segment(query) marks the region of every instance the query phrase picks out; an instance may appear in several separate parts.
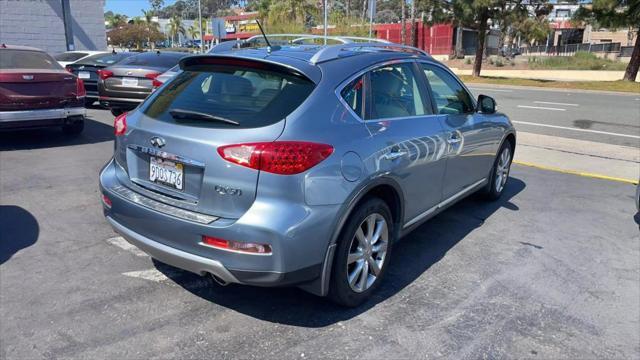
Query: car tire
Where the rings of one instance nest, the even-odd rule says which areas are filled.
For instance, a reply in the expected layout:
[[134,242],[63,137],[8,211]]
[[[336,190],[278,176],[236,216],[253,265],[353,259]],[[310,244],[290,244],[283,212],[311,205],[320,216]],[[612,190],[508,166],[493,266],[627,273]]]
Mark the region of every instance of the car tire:
[[82,120],[76,120],[68,124],[63,125],[62,128],[63,133],[69,135],[77,135],[81,133],[83,131],[85,123],[84,119],[80,119]]
[[116,108],[111,108],[110,111],[112,115],[116,117],[120,115],[124,112],[122,109]]
[[513,159],[513,147],[508,139],[502,145],[495,160],[489,176],[489,181],[482,192],[485,199],[492,201],[499,199],[503,192],[509,177],[511,164]]
[[366,200],[356,208],[345,224],[338,241],[332,269],[331,280],[328,297],[334,302],[345,307],[355,307],[367,300],[380,284],[384,276],[389,260],[395,233],[391,213],[386,203],[381,199],[374,197]]

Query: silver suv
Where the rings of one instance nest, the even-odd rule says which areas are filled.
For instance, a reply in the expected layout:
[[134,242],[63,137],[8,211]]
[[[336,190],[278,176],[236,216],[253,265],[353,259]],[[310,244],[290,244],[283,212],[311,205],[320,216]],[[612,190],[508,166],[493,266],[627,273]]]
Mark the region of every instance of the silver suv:
[[480,190],[488,199],[497,199],[505,188],[516,143],[515,130],[506,116],[495,112],[495,100],[481,94],[476,102],[461,81],[444,66],[419,49],[384,43],[355,43],[347,40],[335,45],[284,45],[248,49],[226,45],[208,54],[181,59],[181,73],[154,92],[138,108],[115,119],[115,154],[99,174],[105,217],[120,235],[158,260],[201,275],[211,274],[219,284],[235,283],[262,286],[294,285],[348,307],[364,302],[381,283],[395,242],[425,221],[466,196]]

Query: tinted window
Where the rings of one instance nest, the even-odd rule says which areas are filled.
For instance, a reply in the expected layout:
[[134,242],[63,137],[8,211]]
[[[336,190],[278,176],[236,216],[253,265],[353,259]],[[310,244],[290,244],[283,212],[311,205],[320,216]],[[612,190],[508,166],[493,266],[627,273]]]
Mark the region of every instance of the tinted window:
[[371,119],[378,119],[413,116],[426,114],[422,95],[416,78],[412,68],[412,64],[406,63],[401,63],[382,67],[370,72],[370,93],[372,97],[371,105],[372,103]]
[[[147,116],[161,120],[193,126],[212,127],[228,127],[241,128],[265,126],[282,120],[302,103],[314,89],[314,84],[306,78],[267,70],[229,66],[209,66],[206,71],[185,71],[180,73],[158,93],[144,111]],[[190,118],[174,119],[170,112],[176,109],[199,112],[239,122],[240,126],[230,125],[223,122]]]
[[73,62],[88,55],[87,53],[69,52],[65,52],[67,53],[62,53],[55,56],[55,59],[58,61],[69,62]]
[[434,66],[422,64],[426,76],[431,87],[432,93],[436,103],[437,108],[440,114],[456,114],[469,113],[474,111],[473,103],[469,94],[455,78],[444,70]]
[[0,69],[53,69],[58,70],[62,68],[51,56],[43,52],[23,50],[5,49],[0,50]]
[[82,60],[80,63],[87,65],[111,65],[116,63],[120,61],[125,58],[129,57],[133,55],[133,53],[117,53],[115,54],[109,53],[107,54],[99,54],[90,56]]
[[150,52],[146,53],[143,53],[129,57],[121,61],[119,65],[145,66],[152,67],[156,67],[169,68],[175,66],[181,58],[186,56],[189,54],[162,53],[158,54],[154,52]]
[[360,118],[364,118],[363,91],[363,87],[364,77],[362,76],[353,81],[343,88],[341,95],[344,100],[347,104]]

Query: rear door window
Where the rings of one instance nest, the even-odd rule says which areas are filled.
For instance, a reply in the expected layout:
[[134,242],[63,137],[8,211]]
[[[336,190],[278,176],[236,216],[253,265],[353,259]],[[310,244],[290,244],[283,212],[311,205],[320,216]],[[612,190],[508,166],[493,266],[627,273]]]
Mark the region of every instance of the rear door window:
[[365,78],[364,75],[357,78],[344,87],[341,92],[341,96],[348,107],[352,109],[356,115],[358,115],[362,119],[364,119],[364,110],[365,106],[364,101],[364,82]]
[[43,69],[58,70],[62,68],[51,56],[43,52],[24,50],[4,49],[0,51],[0,69]]
[[[269,125],[282,120],[294,110],[309,96],[315,85],[309,80],[301,76],[275,71],[253,68],[245,68],[227,65],[214,65],[197,71],[186,70],[180,73],[154,96],[149,104],[143,111],[147,116],[163,121],[173,122],[190,126],[211,127],[253,128]],[[206,119],[202,116],[174,116],[177,111],[195,112],[233,121],[238,125],[212,119]]]
[[423,92],[419,82],[419,79],[414,72],[412,63],[398,63],[384,66],[371,71],[369,74],[370,82],[371,110],[370,119],[400,118],[405,117],[420,116],[430,114],[430,109],[424,105],[423,99],[427,98]]
[[69,62],[73,62],[84,57],[88,55],[87,53],[77,52],[65,52],[67,53],[62,53],[55,56],[55,59],[58,61]]

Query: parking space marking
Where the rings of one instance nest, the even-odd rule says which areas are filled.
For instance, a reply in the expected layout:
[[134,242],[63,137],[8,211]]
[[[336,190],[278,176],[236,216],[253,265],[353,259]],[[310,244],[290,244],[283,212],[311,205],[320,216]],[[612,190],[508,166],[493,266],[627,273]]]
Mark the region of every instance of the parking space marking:
[[138,278],[150,281],[156,282],[160,282],[165,281],[170,279],[166,275],[159,271],[155,269],[151,269],[147,270],[137,271],[126,272],[122,274],[129,277]]
[[135,246],[126,241],[124,238],[117,236],[119,237],[115,237],[107,239],[106,242],[119,248],[129,252],[135,255],[135,256],[144,257],[148,256],[146,253],[139,249]]
[[568,106],[572,106],[576,107],[580,105],[579,104],[565,103],[552,102],[540,101],[534,101],[534,103],[541,104],[553,105]]
[[568,174],[576,175],[584,177],[594,178],[603,180],[607,180],[621,182],[636,185],[638,184],[638,180],[634,180],[616,177],[613,177],[605,175],[592,173],[569,170],[567,170],[549,166],[540,165],[532,163],[514,160],[513,163],[524,166],[531,167],[544,170],[558,172]]
[[553,125],[536,123],[523,121],[518,121],[512,120],[512,123],[526,125],[545,127],[552,128],[567,130],[582,132],[592,133],[599,134],[614,136],[626,137],[636,139],[640,139],[640,136],[625,134],[616,133],[601,131],[586,129],[568,127]]
[[559,108],[545,107],[532,106],[522,105],[517,105],[518,108],[537,109],[543,110],[558,111],[566,111],[566,109]]

